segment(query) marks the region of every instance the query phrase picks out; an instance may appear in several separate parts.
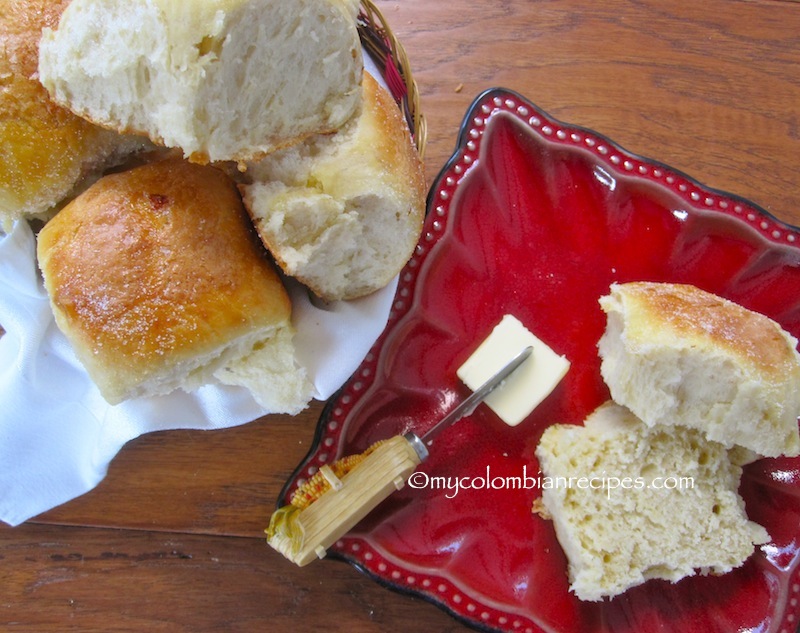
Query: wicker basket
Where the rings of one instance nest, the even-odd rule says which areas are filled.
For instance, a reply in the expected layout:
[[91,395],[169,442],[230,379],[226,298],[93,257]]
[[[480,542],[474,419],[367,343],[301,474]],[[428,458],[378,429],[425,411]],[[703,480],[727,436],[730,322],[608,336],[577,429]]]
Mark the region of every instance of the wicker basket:
[[426,141],[426,123],[420,108],[418,89],[412,75],[408,59],[404,49],[394,35],[382,14],[370,0],[362,0],[358,23],[358,28],[362,44],[384,74],[387,86],[403,112],[410,129],[420,156],[423,157]]

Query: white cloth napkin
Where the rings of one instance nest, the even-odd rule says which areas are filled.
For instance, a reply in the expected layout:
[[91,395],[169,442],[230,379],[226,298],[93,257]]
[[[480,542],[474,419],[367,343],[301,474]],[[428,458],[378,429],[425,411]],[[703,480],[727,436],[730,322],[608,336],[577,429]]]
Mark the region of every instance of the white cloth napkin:
[[[103,478],[112,459],[126,442],[146,432],[169,429],[217,429],[243,424],[267,414],[244,389],[210,385],[191,393],[178,391],[166,396],[131,400],[115,406],[107,404],[74,355],[72,349],[55,324],[36,264],[34,235],[26,222],[18,222],[10,234],[0,237],[0,324],[7,331],[0,339],[0,520],[13,526],[93,489]],[[291,287],[298,358],[317,389],[316,398],[324,400],[331,396],[356,369],[386,325],[397,281],[371,296],[351,302],[337,302],[322,309],[312,304],[303,288]]]

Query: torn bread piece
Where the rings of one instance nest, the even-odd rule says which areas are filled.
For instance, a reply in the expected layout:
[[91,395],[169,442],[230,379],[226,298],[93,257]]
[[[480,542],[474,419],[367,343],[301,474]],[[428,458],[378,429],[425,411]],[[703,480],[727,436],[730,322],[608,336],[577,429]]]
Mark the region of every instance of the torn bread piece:
[[311,134],[338,130],[359,108],[363,61],[356,20],[359,2],[349,0],[72,0],[55,29],[44,29],[39,65],[40,79],[55,101],[87,119],[119,132],[146,134],[157,144],[183,149],[184,155],[198,162],[249,160],[294,143]]
[[347,300],[367,295],[387,285],[399,272],[411,256],[420,236],[425,210],[425,179],[422,163],[398,107],[386,90],[366,73],[363,84],[363,105],[360,113],[336,134],[315,136],[298,145],[275,153],[258,162],[248,163],[245,175],[249,182],[240,186],[244,202],[264,243],[287,274],[298,279],[323,300]]
[[763,456],[800,455],[798,420],[800,413],[800,355],[797,351],[797,340],[772,320],[737,304],[689,285],[645,282],[612,285],[609,294],[600,299],[600,305],[607,315],[607,327],[599,343],[602,376],[610,389],[612,400],[628,407],[649,426],[680,425],[698,429],[710,439],[731,447],[737,445]]
[[40,232],[38,243],[39,261],[57,324],[107,401],[114,404],[130,398],[166,394],[178,388],[189,391],[220,378],[224,383],[245,386],[268,412],[298,413],[309,403],[314,389],[294,359],[290,299],[271,260],[254,233],[233,181],[216,169],[172,158],[104,177],[65,207]]
[[730,451],[721,444],[707,440],[699,430],[674,426],[650,428],[624,407],[608,401],[588,417],[584,427],[572,425],[553,425],[545,431],[535,452],[543,472],[553,485],[543,486],[542,503],[553,522],[557,537],[567,557],[570,588],[582,601],[597,601],[619,594],[650,579],[678,580],[699,573],[723,574],[743,564],[754,551],[754,546],[770,540],[765,529],[747,518],[738,489],[742,470],[737,451]]

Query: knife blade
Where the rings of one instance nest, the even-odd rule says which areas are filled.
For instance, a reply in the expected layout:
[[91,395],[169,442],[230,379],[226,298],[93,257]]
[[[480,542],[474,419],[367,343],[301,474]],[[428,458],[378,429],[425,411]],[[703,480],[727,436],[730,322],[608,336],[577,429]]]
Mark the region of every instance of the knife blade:
[[459,420],[472,414],[479,404],[495,390],[503,384],[507,378],[531,356],[533,349],[531,345],[525,348],[457,406],[420,437],[426,445],[430,445],[440,432]]

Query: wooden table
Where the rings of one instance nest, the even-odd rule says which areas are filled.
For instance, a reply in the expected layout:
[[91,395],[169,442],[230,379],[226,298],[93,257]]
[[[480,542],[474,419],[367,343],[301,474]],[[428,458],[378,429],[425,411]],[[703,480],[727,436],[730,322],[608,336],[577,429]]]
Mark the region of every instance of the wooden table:
[[[516,90],[559,119],[596,130],[634,152],[661,160],[710,186],[749,198],[784,220],[800,225],[800,3],[784,0],[656,0],[468,1],[394,0],[377,3],[408,52],[429,126],[426,167],[430,183],[451,153],[462,116],[475,96],[488,87],[501,86]],[[0,629],[7,631],[74,631],[223,632],[344,630],[353,632],[460,631],[467,628],[427,602],[381,588],[345,564],[326,561],[298,570],[266,546],[262,533],[283,483],[309,449],[320,405],[295,418],[272,416],[235,429],[215,432],[163,432],[131,441],[112,463],[107,478],[92,492],[16,528],[0,527]]]

